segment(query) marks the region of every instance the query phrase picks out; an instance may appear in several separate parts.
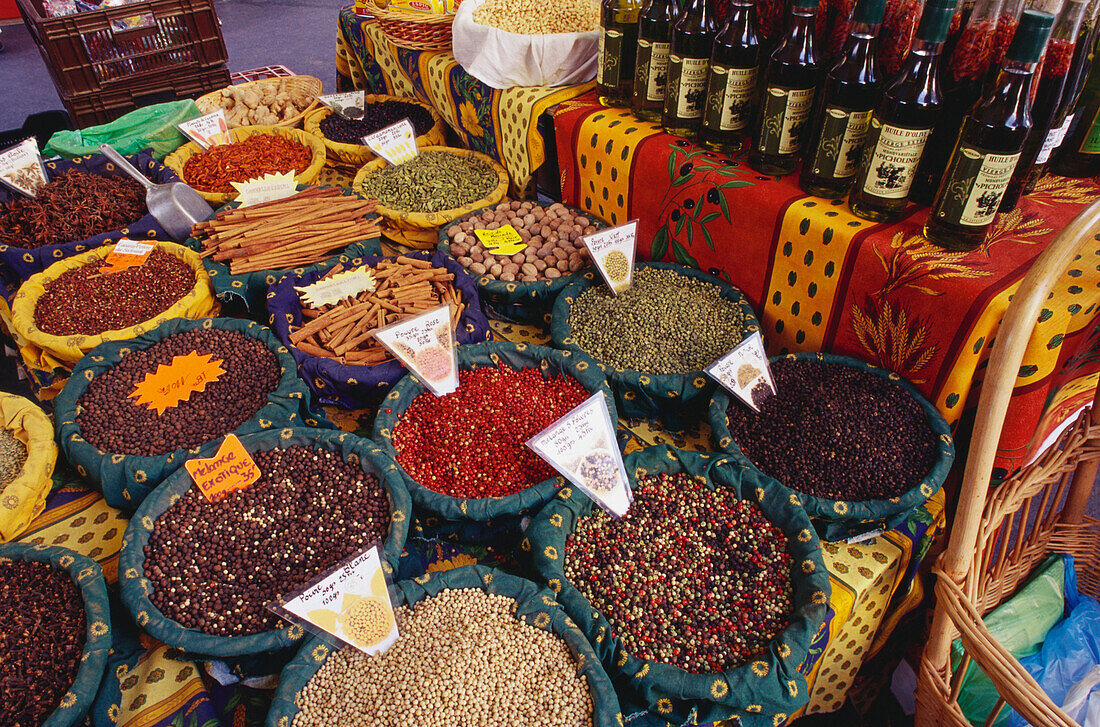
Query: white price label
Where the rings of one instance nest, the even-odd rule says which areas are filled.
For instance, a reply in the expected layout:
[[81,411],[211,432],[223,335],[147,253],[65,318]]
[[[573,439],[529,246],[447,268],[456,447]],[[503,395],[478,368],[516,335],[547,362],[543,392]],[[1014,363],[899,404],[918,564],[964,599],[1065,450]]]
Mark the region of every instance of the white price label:
[[372,291],[377,287],[377,282],[370,268],[361,267],[337,274],[303,287],[295,287],[303,301],[312,308],[319,308],[327,305],[331,305],[350,297],[354,297],[365,291]]
[[240,207],[246,207],[286,198],[292,196],[296,193],[296,184],[293,171],[284,173],[269,173],[261,177],[241,182],[230,182],[239,194]]
[[228,124],[223,108],[214,112],[177,124],[180,131],[186,136],[205,150],[215,145],[231,143]]
[[28,138],[16,145],[0,152],[0,181],[13,190],[28,197],[35,197],[38,189],[47,183],[46,173],[35,138]]
[[415,137],[415,130],[409,118],[403,120],[363,137],[364,143],[376,154],[395,166],[402,164],[418,156],[418,150]]
[[390,325],[373,331],[372,335],[401,361],[405,367],[415,374],[434,395],[441,396],[454,392],[458,387],[457,359],[454,346],[453,325],[450,306],[445,304],[417,315],[408,317]]
[[365,106],[365,91],[358,91],[321,95],[317,98],[321,103],[327,106],[337,113],[352,117],[359,117],[361,113],[354,113],[355,110],[362,112]]
[[756,331],[728,353],[721,357],[707,368],[706,372],[721,385],[748,405],[755,411],[760,412],[762,404],[777,393],[760,332]]
[[145,243],[125,238],[119,240],[112,249],[112,254],[147,256],[155,246],[155,243]]
[[596,232],[581,238],[589,252],[591,257],[611,291],[616,295],[630,288],[634,268],[638,220],[634,219],[618,226]]

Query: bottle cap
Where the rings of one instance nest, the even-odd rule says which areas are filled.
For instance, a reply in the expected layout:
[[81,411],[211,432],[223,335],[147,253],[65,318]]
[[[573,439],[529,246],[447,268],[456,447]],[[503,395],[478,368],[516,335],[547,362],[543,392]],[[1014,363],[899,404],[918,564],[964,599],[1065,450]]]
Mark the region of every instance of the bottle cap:
[[819,0],[792,0],[792,7],[809,8],[817,8],[819,4]]
[[1019,23],[1006,56],[1006,60],[1025,64],[1036,63],[1042,55],[1050,35],[1054,18],[1053,14],[1029,8],[1022,13]]
[[877,25],[882,23],[885,12],[886,0],[859,0],[854,9],[851,21],[854,24],[858,24]]
[[931,0],[925,6],[916,35],[917,39],[931,43],[942,43],[945,39],[956,9],[957,0]]

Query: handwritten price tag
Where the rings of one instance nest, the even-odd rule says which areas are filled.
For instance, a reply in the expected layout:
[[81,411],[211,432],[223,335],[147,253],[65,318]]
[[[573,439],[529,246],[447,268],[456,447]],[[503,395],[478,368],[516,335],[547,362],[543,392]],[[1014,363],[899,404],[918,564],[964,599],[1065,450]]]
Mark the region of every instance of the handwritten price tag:
[[755,411],[760,412],[762,404],[777,393],[760,332],[756,331],[728,353],[717,360],[706,369],[706,373],[749,406]]
[[177,124],[180,131],[186,136],[205,150],[215,145],[232,143],[228,124],[223,108],[209,114]]
[[155,247],[155,243],[144,243],[128,239],[122,237],[104,259],[105,266],[100,269],[100,274],[112,274],[143,265]]
[[236,434],[228,434],[212,458],[194,459],[185,462],[185,467],[195,483],[206,498],[212,502],[233,491],[247,487],[259,479],[261,473],[255,462],[244,448]]
[[157,411],[158,415],[182,402],[188,400],[192,394],[203,391],[208,383],[216,382],[225,372],[221,365],[221,360],[213,359],[211,354],[190,353],[174,357],[171,363],[159,365],[155,372],[148,373],[128,396],[136,400],[136,404],[146,406]]
[[440,396],[454,392],[458,387],[457,361],[454,349],[453,324],[449,305],[443,304],[418,315],[408,317],[390,325],[374,330],[372,335],[398,358],[406,368],[413,372],[434,395]]
[[327,106],[337,113],[352,118],[358,118],[362,116],[365,104],[365,91],[359,91],[339,93],[322,95],[318,97],[319,102]]
[[591,257],[611,291],[616,295],[630,288],[635,261],[635,255],[638,220],[636,219],[617,226],[596,232],[582,238],[583,242],[588,249]]
[[481,243],[493,254],[506,255],[513,255],[525,249],[526,244],[516,229],[511,225],[504,225],[494,230],[482,229],[475,229],[475,233]]
[[29,138],[16,145],[0,152],[0,182],[26,197],[35,197],[38,189],[47,183],[45,168],[35,138]]
[[349,297],[353,297],[364,291],[373,291],[377,286],[377,282],[371,270],[365,267],[361,267],[338,274],[304,287],[294,287],[301,297],[312,309],[336,303]]
[[393,165],[400,165],[418,156],[418,150],[415,138],[415,130],[409,118],[396,123],[363,137],[363,141],[374,153],[383,158]]
[[293,171],[284,173],[270,173],[261,177],[241,182],[231,182],[232,186],[239,192],[240,207],[246,207],[289,197],[296,193],[296,184]]

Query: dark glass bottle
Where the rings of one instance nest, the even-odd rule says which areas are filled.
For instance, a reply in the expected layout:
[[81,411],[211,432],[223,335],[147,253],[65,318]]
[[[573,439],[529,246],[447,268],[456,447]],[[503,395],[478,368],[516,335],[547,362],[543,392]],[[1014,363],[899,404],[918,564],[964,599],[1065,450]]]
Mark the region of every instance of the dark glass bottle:
[[717,14],[712,4],[713,0],[688,0],[673,27],[668,69],[668,81],[662,117],[662,126],[668,133],[694,139],[701,129],[706,97],[706,86],[712,46],[718,29]]
[[678,17],[679,9],[676,0],[648,0],[639,15],[638,30],[638,43],[631,106],[633,113],[640,118],[651,121],[659,121],[662,113],[667,82],[672,26]]
[[[1100,64],[1094,60],[1076,107],[1067,135],[1052,165],[1052,171],[1056,174],[1072,177],[1085,177],[1100,174]],[[1100,39],[1098,39],[1095,51],[1100,51]]]
[[846,195],[858,169],[873,110],[882,96],[881,77],[876,58],[877,36],[885,11],[885,0],[858,0],[849,23],[848,33],[836,61],[826,74],[822,87],[819,91],[805,160],[801,169],[800,183],[803,190],[810,194],[828,198],[840,198]]
[[632,89],[637,45],[638,19],[642,0],[601,0],[601,22],[598,44],[597,79],[599,99],[605,105],[628,106]]
[[808,131],[814,96],[821,74],[814,34],[818,0],[792,0],[785,33],[779,40],[765,67],[761,84],[762,96],[753,126],[752,145],[747,158],[751,166],[761,173],[779,175],[791,173],[797,166]]
[[946,172],[935,196],[924,234],[930,241],[952,250],[970,250],[980,245],[995,217],[1002,197],[1007,188],[1031,126],[1030,112],[1033,75],[1051,32],[1054,18],[1052,14],[1030,9],[1024,11],[994,88],[979,100],[964,120],[959,137],[951,154]]
[[752,121],[757,98],[760,58],[760,41],[757,30],[755,0],[731,0],[726,22],[716,37],[711,57],[706,106],[703,123],[703,141],[709,148],[728,153],[734,153],[742,147],[742,134]]
[[907,205],[911,186],[931,132],[937,122],[942,101],[938,80],[944,42],[955,10],[956,0],[930,0],[923,12],[913,45],[897,76],[888,87],[872,118],[861,164],[849,197],[850,210],[859,217],[878,222],[887,222],[900,219]]

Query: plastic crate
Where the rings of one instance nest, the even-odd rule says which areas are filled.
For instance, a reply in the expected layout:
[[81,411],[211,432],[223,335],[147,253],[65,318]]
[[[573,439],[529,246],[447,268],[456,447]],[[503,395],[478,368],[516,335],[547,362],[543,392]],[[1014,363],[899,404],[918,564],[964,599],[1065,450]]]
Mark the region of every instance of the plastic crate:
[[234,85],[268,78],[287,77],[298,75],[284,65],[273,65],[231,73],[231,81]]
[[208,92],[221,89],[229,85],[229,71],[224,65],[190,74],[181,74],[107,91],[67,96],[63,94],[62,99],[76,129],[109,122],[136,108],[182,98],[193,98]]
[[16,0],[21,14],[44,59],[61,96],[111,91],[156,77],[193,73],[226,63],[227,53],[212,0],[151,0],[57,17],[48,17],[41,0]]

